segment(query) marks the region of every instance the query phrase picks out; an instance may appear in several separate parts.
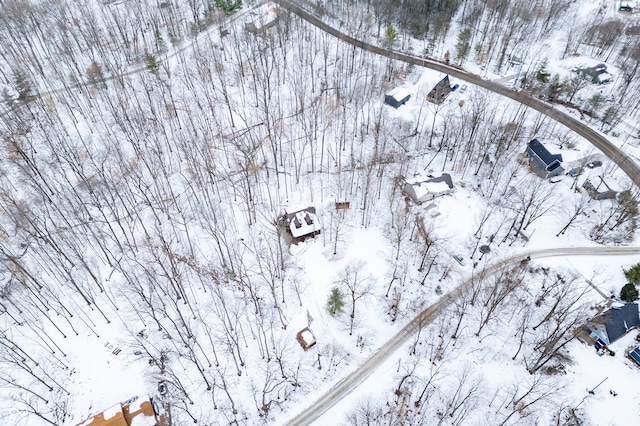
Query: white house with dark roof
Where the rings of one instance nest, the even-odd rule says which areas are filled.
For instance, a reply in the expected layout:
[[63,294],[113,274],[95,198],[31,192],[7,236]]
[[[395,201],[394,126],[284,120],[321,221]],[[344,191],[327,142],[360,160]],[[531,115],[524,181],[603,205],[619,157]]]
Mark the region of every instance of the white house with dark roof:
[[309,206],[299,206],[286,209],[284,214],[282,215],[281,220],[287,228],[292,238],[294,243],[303,241],[308,237],[314,237],[321,233],[321,226],[317,217],[315,207]]

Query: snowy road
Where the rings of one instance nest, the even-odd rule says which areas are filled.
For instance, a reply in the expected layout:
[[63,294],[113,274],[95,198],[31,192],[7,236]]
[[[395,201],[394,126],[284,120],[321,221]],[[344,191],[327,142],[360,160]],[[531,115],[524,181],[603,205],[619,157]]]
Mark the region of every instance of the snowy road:
[[[312,14],[288,0],[274,0],[283,7],[288,9],[313,25],[330,34],[357,47],[397,60],[440,71],[514,100],[542,113],[571,129],[587,140],[618,165],[636,185],[640,188],[640,168],[636,162],[608,140],[604,135],[549,104],[526,93],[514,91],[497,82],[485,80],[480,77],[443,63],[394,51],[370,44],[344,33],[328,25]],[[328,392],[289,422],[290,426],[310,424],[356,388],[396,351],[420,328],[432,322],[438,315],[473,285],[473,275],[451,292],[445,295],[441,299],[419,314],[350,375],[344,378],[331,388]],[[571,256],[607,256],[640,254],[640,247],[581,247],[576,248],[556,248],[533,251],[512,256],[502,260],[474,274],[490,275],[506,265],[521,261],[527,258],[536,259],[548,257]]]
[[[210,37],[210,33],[214,31],[222,32],[223,29],[228,28],[238,21],[244,19],[253,11],[270,1],[271,0],[261,0],[245,10],[226,16],[219,22],[199,32],[195,38],[183,41],[173,48],[158,57],[158,63],[166,62],[177,57],[182,53],[192,49],[203,38]],[[105,70],[105,76],[95,82],[80,82],[72,84],[64,84],[63,87],[53,88],[35,93],[26,99],[25,103],[31,102],[37,98],[51,95],[64,93],[72,89],[82,89],[93,86],[97,83],[103,83],[115,80],[124,85],[124,76],[132,76],[144,72],[148,72],[148,65],[143,61],[139,61],[141,62],[126,64],[122,70]],[[0,112],[1,117],[11,112],[11,109]],[[112,5],[117,5],[123,2],[113,2]]]
[[545,249],[525,252],[509,257],[478,271],[474,271],[474,274],[451,292],[443,296],[435,303],[421,312],[352,373],[337,383],[324,395],[287,423],[289,426],[308,425],[316,420],[347,395],[354,390],[393,354],[402,347],[411,336],[421,328],[433,322],[441,312],[447,308],[459,297],[469,291],[473,283],[473,276],[483,275],[485,277],[494,273],[504,266],[528,259],[538,259],[550,257],[571,256],[612,256],[636,254],[640,254],[640,247],[568,247],[562,248]]
[[552,105],[526,93],[512,90],[499,83],[483,79],[479,76],[467,72],[460,68],[436,61],[403,53],[371,44],[355,38],[328,25],[299,5],[300,1],[294,3],[288,0],[273,0],[313,25],[330,34],[344,41],[362,49],[397,60],[442,72],[514,100],[544,114],[574,131],[592,144],[618,165],[636,185],[640,188],[640,167],[634,160],[613,144],[601,133],[567,114],[557,109]]

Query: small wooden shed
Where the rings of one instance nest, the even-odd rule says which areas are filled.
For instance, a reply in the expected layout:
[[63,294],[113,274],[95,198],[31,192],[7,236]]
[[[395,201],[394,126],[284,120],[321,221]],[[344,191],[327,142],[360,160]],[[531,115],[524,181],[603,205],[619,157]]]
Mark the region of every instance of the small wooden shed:
[[300,331],[296,334],[296,338],[302,348],[306,351],[310,348],[316,345],[316,341],[315,337],[309,327],[305,327],[304,329]]

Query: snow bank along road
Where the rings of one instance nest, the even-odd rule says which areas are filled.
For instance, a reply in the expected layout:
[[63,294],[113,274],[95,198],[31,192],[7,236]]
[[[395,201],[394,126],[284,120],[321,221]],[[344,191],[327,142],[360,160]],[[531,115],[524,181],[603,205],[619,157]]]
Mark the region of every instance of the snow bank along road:
[[524,252],[499,261],[481,270],[474,271],[473,275],[452,291],[441,297],[438,301],[421,312],[394,336],[382,346],[367,360],[353,372],[333,386],[328,392],[289,422],[289,426],[307,425],[314,421],[362,383],[377,368],[405,343],[415,332],[429,324],[445,309],[451,305],[456,299],[470,290],[474,282],[474,277],[485,277],[494,273],[507,265],[532,259],[562,256],[607,256],[640,254],[640,247],[580,247],[576,248],[555,248]]
[[618,165],[636,185],[640,188],[640,166],[601,134],[578,120],[556,109],[551,105],[526,93],[512,90],[496,82],[485,80],[478,76],[448,65],[427,59],[402,53],[370,44],[346,34],[328,25],[312,14],[306,11],[299,5],[287,0],[273,0],[318,28],[346,42],[371,52],[404,62],[428,68],[445,73],[509,98],[534,109],[544,114],[567,127],[586,139]]
[[[370,44],[341,32],[323,22],[315,16],[288,0],[273,0],[313,25],[338,38],[359,48],[397,60],[442,72],[507,97],[536,110],[574,131],[591,143],[619,166],[619,168],[640,188],[640,167],[628,156],[597,131],[546,103],[526,93],[514,91],[498,83],[489,81],[454,67],[434,61],[402,53]],[[304,425],[311,423],[339,401],[345,395],[351,392],[385,361],[412,335],[420,328],[432,322],[439,314],[459,297],[468,291],[473,284],[473,276],[419,314],[385,344],[371,357],[352,373],[340,381],[316,402],[289,422],[289,426]],[[506,265],[528,259],[560,256],[603,255],[627,255],[640,253],[640,247],[588,247],[578,248],[545,249],[512,256],[502,260],[476,273],[476,275],[490,275]]]

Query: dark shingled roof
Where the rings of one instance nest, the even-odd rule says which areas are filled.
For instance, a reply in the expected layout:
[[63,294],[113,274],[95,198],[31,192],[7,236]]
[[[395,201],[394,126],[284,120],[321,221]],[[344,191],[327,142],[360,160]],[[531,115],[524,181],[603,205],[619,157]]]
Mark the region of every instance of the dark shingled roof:
[[610,343],[614,342],[625,334],[631,329],[639,325],[640,325],[640,315],[637,303],[629,303],[619,307],[614,307],[593,318],[590,322],[603,325],[605,327]]
[[556,160],[562,162],[562,154],[552,154],[536,139],[532,139],[528,144],[531,149],[546,165],[550,165]]
[[436,183],[441,182],[445,182],[450,189],[454,187],[451,176],[447,173],[444,173],[440,176],[431,178],[424,182],[432,182]]

